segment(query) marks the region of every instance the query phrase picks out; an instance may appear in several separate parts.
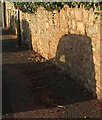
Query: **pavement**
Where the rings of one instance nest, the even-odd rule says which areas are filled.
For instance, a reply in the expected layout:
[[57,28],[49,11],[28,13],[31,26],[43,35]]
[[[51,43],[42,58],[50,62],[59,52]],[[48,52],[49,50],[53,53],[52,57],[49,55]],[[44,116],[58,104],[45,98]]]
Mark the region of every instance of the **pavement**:
[[97,120],[101,118],[101,114],[100,110],[102,109],[100,106],[100,102],[95,98],[86,90],[81,86],[67,74],[62,71],[55,65],[48,61],[40,55],[34,51],[33,50],[29,50],[26,46],[22,46],[21,48],[16,48],[17,42],[17,36],[12,34],[12,32],[6,28],[4,28],[2,34],[2,48],[3,46],[2,53],[2,101],[3,99],[2,106],[2,119],[8,119],[31,118],[59,118],[57,119],[63,118],[74,119],[74,118],[78,120],[81,119],[83,120],[92,119],[92,120],[96,118]]

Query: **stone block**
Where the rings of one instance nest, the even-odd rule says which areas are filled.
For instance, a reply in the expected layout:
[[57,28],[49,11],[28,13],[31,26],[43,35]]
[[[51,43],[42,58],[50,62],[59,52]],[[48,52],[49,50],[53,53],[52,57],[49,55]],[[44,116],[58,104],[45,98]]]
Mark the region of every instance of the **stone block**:
[[73,30],[77,29],[76,28],[76,22],[73,18],[72,20],[72,25],[71,25]]
[[82,10],[76,10],[75,12],[75,16],[77,21],[82,21]]
[[95,19],[94,14],[91,10],[88,15],[88,18],[89,22],[93,22]]
[[97,34],[98,32],[98,24],[94,24],[93,26],[93,24],[89,24],[87,29],[87,33],[90,34]]
[[70,17],[75,19],[75,11],[71,10],[70,13]]
[[82,14],[83,14],[82,18],[83,16],[82,20],[83,18],[83,22],[88,22],[89,15],[87,10],[84,10]]
[[46,29],[50,28],[49,27],[49,23],[47,21],[46,23]]
[[77,31],[81,34],[85,34],[85,28],[84,23],[80,22],[77,22]]

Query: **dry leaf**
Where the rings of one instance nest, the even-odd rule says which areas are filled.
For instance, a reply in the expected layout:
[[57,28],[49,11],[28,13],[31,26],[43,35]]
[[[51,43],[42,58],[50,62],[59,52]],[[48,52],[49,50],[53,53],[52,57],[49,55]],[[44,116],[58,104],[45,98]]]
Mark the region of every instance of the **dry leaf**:
[[60,105],[57,106],[60,108],[66,108],[64,106]]
[[84,118],[87,118],[85,115]]

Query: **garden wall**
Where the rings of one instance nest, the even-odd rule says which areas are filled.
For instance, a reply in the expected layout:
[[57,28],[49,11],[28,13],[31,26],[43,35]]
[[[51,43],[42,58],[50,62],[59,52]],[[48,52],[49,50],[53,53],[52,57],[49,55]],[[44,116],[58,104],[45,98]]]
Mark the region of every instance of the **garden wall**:
[[[52,11],[48,11],[41,7],[36,10],[38,11],[32,14],[24,13],[23,14],[20,10],[21,33],[23,42],[28,43],[30,47],[32,46],[34,51],[38,52],[39,53],[48,60],[51,60],[58,65],[61,69],[69,74],[73,78],[88,89],[91,92],[95,95],[97,95],[98,99],[102,98],[102,86],[100,76],[100,42],[102,41],[101,36],[101,32],[102,24],[100,15],[97,20],[96,18],[95,20],[95,15],[93,11],[93,10],[88,11],[83,8],[69,8],[69,7],[65,5],[63,9],[60,12],[56,11],[50,12]],[[6,3],[7,15],[6,14],[7,22],[7,26],[12,26],[12,30],[16,32],[16,18],[17,12],[14,7],[12,3]]]

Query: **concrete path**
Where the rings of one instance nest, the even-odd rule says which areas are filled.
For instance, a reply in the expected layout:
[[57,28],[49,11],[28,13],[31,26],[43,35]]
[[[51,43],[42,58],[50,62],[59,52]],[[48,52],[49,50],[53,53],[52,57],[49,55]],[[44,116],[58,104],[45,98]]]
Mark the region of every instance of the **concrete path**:
[[99,101],[92,97],[88,92],[75,82],[75,80],[71,79],[69,75],[65,74],[58,68],[54,65],[49,62],[51,61],[47,61],[37,53],[31,50],[29,50],[25,47],[20,48],[16,48],[16,42],[17,44],[16,36],[14,35],[9,31],[5,28],[4,30],[3,28],[3,51],[2,55],[3,59],[3,78],[2,82],[3,88],[3,118],[56,118],[100,118],[100,105]]

